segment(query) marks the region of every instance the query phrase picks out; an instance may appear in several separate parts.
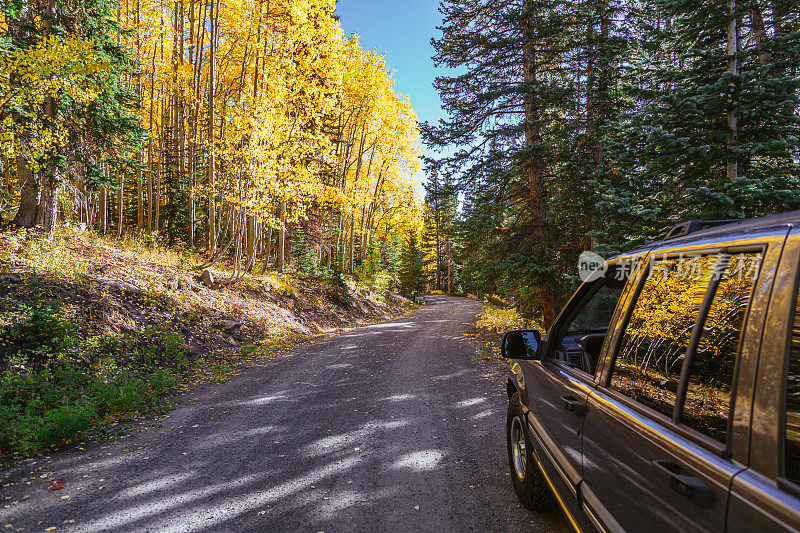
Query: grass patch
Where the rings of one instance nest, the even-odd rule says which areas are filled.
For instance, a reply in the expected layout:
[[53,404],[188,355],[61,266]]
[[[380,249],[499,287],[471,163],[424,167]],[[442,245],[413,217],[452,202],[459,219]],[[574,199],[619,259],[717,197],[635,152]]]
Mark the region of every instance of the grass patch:
[[40,372],[25,372],[5,371],[0,378],[0,450],[4,459],[26,457],[41,449],[69,444],[85,436],[89,432],[104,425],[142,415],[161,413],[164,407],[159,397],[175,388],[180,379],[176,373],[165,370],[150,372],[119,372],[111,380],[105,380],[73,365],[60,363]]
[[3,460],[24,458],[42,449],[68,444],[107,424],[161,411],[165,408],[159,397],[176,389],[182,375],[188,368],[183,339],[179,334],[151,326],[126,334],[111,336],[96,332],[54,302],[38,302],[17,312],[4,334],[0,335],[0,456]]
[[[167,410],[163,395],[199,383],[225,381],[240,365],[282,352],[301,341],[311,329],[304,314],[330,314],[330,322],[322,322],[323,327],[336,326],[352,317],[351,299],[368,297],[380,302],[385,296],[368,294],[372,288],[391,285],[390,275],[379,275],[363,287],[337,270],[320,269],[313,275],[283,273],[245,274],[239,282],[216,290],[199,283],[197,266],[204,262],[194,251],[178,246],[166,248],[156,234],[116,238],[69,227],[57,227],[52,241],[37,232],[0,230],[0,462],[19,459],[87,437],[98,436],[114,423]],[[217,326],[221,320],[234,317],[244,324],[242,336],[232,339]],[[225,280],[232,275],[231,265],[223,262],[209,267],[215,278]],[[192,362],[187,358],[187,341],[191,347]]]
[[228,379],[227,375],[231,373],[232,367],[224,362],[218,361],[211,364],[209,370],[209,374],[206,376],[208,381],[212,383],[219,383],[226,382]]

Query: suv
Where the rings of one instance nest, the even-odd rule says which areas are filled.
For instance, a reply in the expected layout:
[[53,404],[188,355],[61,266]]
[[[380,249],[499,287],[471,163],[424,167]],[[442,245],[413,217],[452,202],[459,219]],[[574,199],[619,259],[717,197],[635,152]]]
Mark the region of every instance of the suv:
[[607,260],[573,295],[545,337],[534,331],[511,331],[503,338],[502,353],[509,361],[507,434],[509,463],[515,492],[525,506],[536,511],[558,503],[576,530],[625,531],[753,531],[800,530],[800,302],[797,295],[800,258],[800,215],[799,211],[776,216],[736,221],[684,223],[670,232],[667,239]]

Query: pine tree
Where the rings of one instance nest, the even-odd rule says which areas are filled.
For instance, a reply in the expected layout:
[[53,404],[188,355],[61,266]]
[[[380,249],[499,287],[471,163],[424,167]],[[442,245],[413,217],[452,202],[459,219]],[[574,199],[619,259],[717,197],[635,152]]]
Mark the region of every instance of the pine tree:
[[546,326],[554,319],[560,299],[570,290],[573,280],[561,274],[570,271],[582,247],[594,246],[589,234],[599,224],[594,213],[594,184],[608,173],[609,164],[603,144],[618,104],[611,73],[625,52],[624,24],[612,24],[612,17],[620,10],[618,1],[565,2],[557,0],[526,0],[515,2],[449,0],[442,3],[442,38],[434,40],[436,64],[457,69],[459,75],[438,77],[435,83],[450,117],[436,125],[425,125],[424,138],[431,147],[461,146],[453,155],[428,164],[429,175],[458,176],[458,185],[465,194],[464,212],[469,283],[487,283],[477,291],[497,289],[511,298],[526,312],[539,314]]
[[383,264],[387,279],[385,288],[389,290],[397,290],[400,285],[401,255],[401,251],[398,243],[401,237],[394,233],[391,238],[386,242],[383,251]]
[[457,231],[459,222],[457,208],[458,200],[456,186],[453,180],[448,177],[442,181],[436,173],[432,173],[424,186],[426,191],[425,202],[425,214],[423,222],[422,246],[426,259],[425,264],[426,270],[430,272],[428,280],[436,290],[450,291],[453,285],[454,275],[452,258],[454,245],[457,249],[460,239]]
[[423,262],[422,252],[419,246],[418,238],[415,232],[410,232],[402,252],[399,277],[400,279],[400,289],[403,294],[410,297],[414,297],[424,291],[426,283]]
[[[132,152],[138,148],[142,133],[136,116],[137,106],[135,94],[126,87],[126,80],[136,73],[137,67],[120,41],[124,31],[115,17],[119,5],[113,0],[85,0],[69,5],[50,0],[29,3],[16,0],[3,5],[3,14],[8,22],[8,41],[17,54],[43,46],[45,63],[59,63],[58,52],[89,43],[92,48],[77,55],[71,71],[49,74],[61,81],[54,83],[45,77],[40,100],[19,101],[17,109],[8,116],[13,120],[17,137],[27,139],[21,145],[38,146],[42,149],[20,151],[17,156],[21,185],[21,198],[15,221],[18,225],[28,227],[36,225],[52,235],[55,226],[58,202],[68,169],[77,165],[84,166],[88,187],[112,185],[104,168],[112,167],[121,175],[134,167]],[[9,72],[9,81],[18,77],[21,72]]]
[[[796,116],[800,103],[800,80],[797,76],[800,60],[800,7],[795,3],[776,2],[770,10],[757,0],[737,2],[733,14],[719,5],[692,0],[655,0],[642,2],[632,31],[635,47],[630,64],[623,70],[624,90],[630,108],[611,132],[609,148],[617,162],[618,175],[602,178],[599,208],[605,221],[597,234],[607,254],[660,237],[669,225],[688,219],[725,219],[758,216],[800,208],[800,169],[796,155],[800,149],[800,122]],[[728,40],[734,43],[735,57],[728,53]]]
[[301,225],[297,228],[292,249],[297,265],[298,272],[308,275],[315,275],[319,269],[319,263],[317,254],[307,236],[307,229]]

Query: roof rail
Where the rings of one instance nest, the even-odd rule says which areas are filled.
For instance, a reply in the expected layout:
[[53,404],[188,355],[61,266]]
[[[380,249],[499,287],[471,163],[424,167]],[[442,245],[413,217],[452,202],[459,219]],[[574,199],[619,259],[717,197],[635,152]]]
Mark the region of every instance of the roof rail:
[[675,226],[668,231],[664,239],[665,240],[684,236],[708,228],[735,222],[739,222],[743,219],[730,219],[728,220],[714,220],[710,221],[698,220],[691,220],[683,222]]

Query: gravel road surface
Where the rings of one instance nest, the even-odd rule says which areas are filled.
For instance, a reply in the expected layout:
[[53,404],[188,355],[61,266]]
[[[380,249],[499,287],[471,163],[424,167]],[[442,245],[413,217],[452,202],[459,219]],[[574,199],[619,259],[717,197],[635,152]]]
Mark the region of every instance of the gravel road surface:
[[[85,444],[18,467],[2,493],[8,498],[0,504],[0,531],[97,531],[514,531],[568,531],[565,521],[558,513],[532,514],[519,506],[509,481],[505,441],[505,378],[501,365],[477,358],[479,341],[468,335],[482,306],[478,301],[431,295],[420,309],[394,321],[358,328],[305,346],[242,371],[229,381],[179,396],[176,409],[117,440]],[[62,490],[47,491],[48,481],[57,477],[66,481]]]

